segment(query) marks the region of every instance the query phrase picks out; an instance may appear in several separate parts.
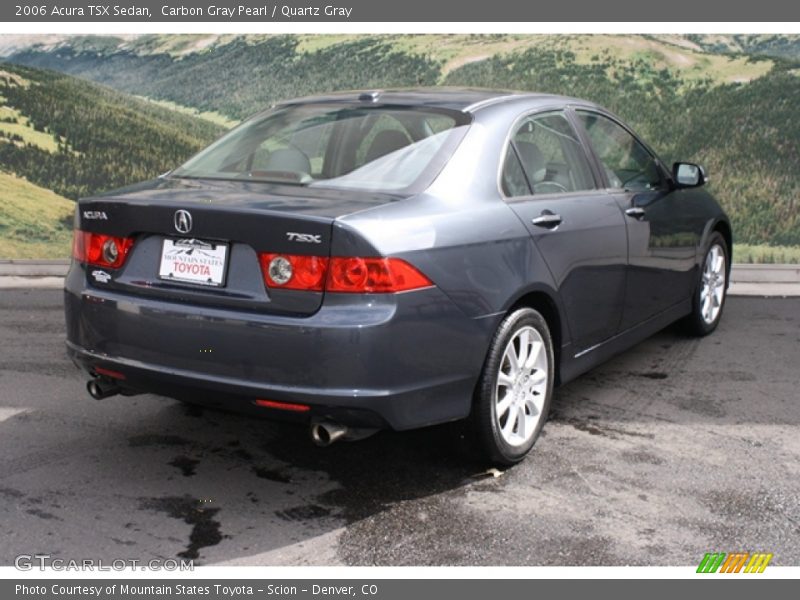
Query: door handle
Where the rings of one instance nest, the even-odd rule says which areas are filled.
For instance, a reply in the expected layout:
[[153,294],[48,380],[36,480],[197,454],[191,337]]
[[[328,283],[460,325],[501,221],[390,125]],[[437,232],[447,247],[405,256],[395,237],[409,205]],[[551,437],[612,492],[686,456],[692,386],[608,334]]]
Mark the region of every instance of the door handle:
[[561,224],[562,218],[560,215],[546,212],[539,216],[532,219],[532,224],[541,227],[552,229],[556,227]]
[[644,209],[639,207],[633,207],[625,210],[625,214],[629,216],[634,218],[639,219],[643,218],[646,214]]

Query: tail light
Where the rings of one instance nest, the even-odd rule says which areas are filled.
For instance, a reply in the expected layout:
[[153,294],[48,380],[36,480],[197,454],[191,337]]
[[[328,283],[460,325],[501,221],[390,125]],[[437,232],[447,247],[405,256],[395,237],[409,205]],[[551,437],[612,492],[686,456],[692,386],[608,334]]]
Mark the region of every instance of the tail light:
[[361,257],[335,257],[331,258],[267,253],[262,253],[260,259],[265,282],[269,288],[314,291],[324,291],[343,293],[392,293],[424,288],[434,285],[429,279],[414,267],[405,261],[397,258]]
[[323,257],[291,255],[283,255],[271,253],[260,254],[260,259],[266,284],[270,287],[277,287],[294,290],[320,291],[324,289],[328,259]]
[[133,239],[88,232],[76,229],[73,234],[73,242],[72,255],[75,260],[94,266],[110,268],[118,268],[122,266],[133,243]]
[[428,278],[407,262],[396,258],[375,258],[342,257],[332,258],[327,283],[327,290],[333,292],[364,293],[390,293],[430,287],[432,283]]

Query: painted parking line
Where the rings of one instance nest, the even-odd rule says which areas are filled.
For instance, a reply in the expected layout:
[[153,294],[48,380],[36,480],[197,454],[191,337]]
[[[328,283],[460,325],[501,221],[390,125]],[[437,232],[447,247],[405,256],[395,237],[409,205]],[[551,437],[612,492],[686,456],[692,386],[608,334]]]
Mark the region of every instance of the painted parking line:
[[0,407],[0,422],[5,421],[17,415],[28,411],[28,408],[12,407]]

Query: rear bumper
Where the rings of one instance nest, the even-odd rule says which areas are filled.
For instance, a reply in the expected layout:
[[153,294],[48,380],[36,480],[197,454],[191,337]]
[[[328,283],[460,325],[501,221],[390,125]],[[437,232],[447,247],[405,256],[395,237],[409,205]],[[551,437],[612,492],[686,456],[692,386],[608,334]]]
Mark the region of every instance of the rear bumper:
[[309,317],[293,317],[193,305],[102,290],[87,283],[83,268],[74,264],[66,278],[65,295],[68,352],[75,362],[90,373],[96,366],[124,373],[126,388],[268,415],[271,411],[253,406],[256,398],[311,405],[310,415],[335,417],[346,424],[407,429],[463,418],[469,414],[472,394],[488,346],[491,324],[468,318],[441,292],[434,288],[403,294],[380,296],[329,294],[320,310]]

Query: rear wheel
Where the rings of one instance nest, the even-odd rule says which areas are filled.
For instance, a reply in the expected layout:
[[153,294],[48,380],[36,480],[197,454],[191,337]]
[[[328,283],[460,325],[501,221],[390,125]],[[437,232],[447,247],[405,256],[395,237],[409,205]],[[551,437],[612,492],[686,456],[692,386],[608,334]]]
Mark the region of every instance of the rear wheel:
[[718,232],[714,232],[711,237],[709,246],[706,252],[697,287],[694,295],[692,312],[687,319],[687,325],[689,330],[693,335],[702,336],[708,335],[715,330],[721,318],[727,293],[727,282],[729,251],[723,236]]
[[523,459],[532,448],[547,418],[553,390],[554,366],[552,340],[548,326],[541,314],[530,308],[521,308],[508,315],[500,325],[493,339],[476,391],[471,419],[485,458],[496,464],[511,465]]

